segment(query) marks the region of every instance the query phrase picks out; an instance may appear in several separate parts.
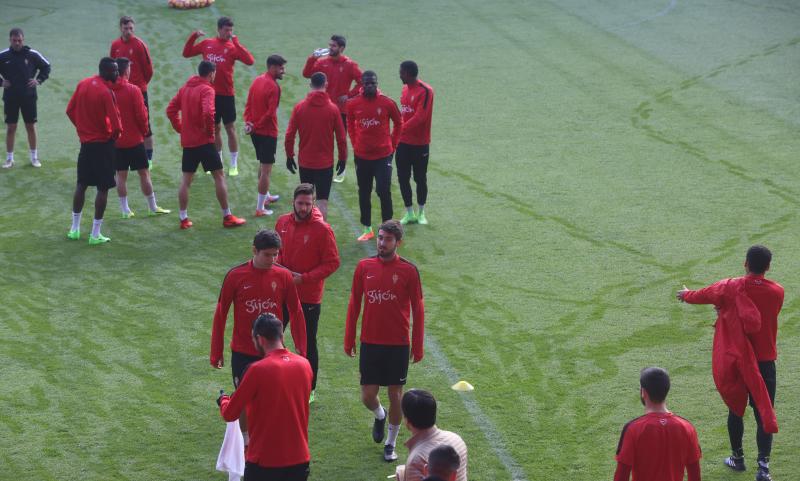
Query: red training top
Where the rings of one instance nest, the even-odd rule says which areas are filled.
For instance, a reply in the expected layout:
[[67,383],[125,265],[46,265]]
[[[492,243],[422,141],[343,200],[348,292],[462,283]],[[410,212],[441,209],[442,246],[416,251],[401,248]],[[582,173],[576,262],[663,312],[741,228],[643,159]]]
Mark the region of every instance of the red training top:
[[122,132],[122,126],[119,112],[112,92],[110,88],[111,83],[106,81],[101,76],[93,76],[79,82],[67,106],[66,114],[75,126],[81,143],[90,143],[107,142],[118,138]]
[[[398,144],[403,126],[403,122],[398,107],[392,99],[382,94],[379,89],[376,96],[372,98],[360,95],[348,101],[346,109],[348,130],[355,156],[364,160],[376,160],[392,155]],[[390,136],[389,125],[390,119],[392,123],[392,130]]]
[[239,386],[231,397],[225,396],[221,399],[220,411],[223,418],[229,422],[239,419],[242,410],[246,408],[248,431],[250,440],[245,461],[267,468],[286,467],[310,462],[308,444],[309,400],[313,375],[309,361],[284,349],[269,351],[265,357],[249,366]]
[[[325,74],[327,78],[328,86],[326,90],[332,102],[337,105],[341,113],[345,113],[345,103],[339,101],[339,97],[344,96],[350,98],[357,95],[361,86],[361,81],[362,73],[357,63],[345,55],[316,57],[312,55],[307,60],[302,73],[305,78],[310,78],[315,72],[321,72]],[[355,86],[351,87],[354,82]]]
[[413,311],[413,329],[411,339],[411,344],[414,361],[417,362],[423,358],[424,322],[424,303],[419,273],[415,265],[395,254],[393,259],[386,261],[377,256],[361,260],[355,269],[348,308],[344,341],[344,351],[349,354],[355,344],[355,334],[357,322],[361,309],[362,298],[366,300],[363,313],[360,340],[364,343],[386,345],[409,345],[410,315]]
[[430,141],[430,136],[434,94],[433,89],[424,82],[418,80],[413,83],[407,84],[403,86],[401,97],[401,111],[403,122],[403,130],[400,139],[400,143],[412,145],[428,145]]
[[335,134],[338,150],[338,160],[347,160],[347,141],[342,120],[339,110],[326,93],[321,91],[311,91],[306,98],[296,105],[292,112],[285,136],[285,149],[287,157],[294,158],[295,134],[299,132],[300,137],[299,154],[298,160],[301,167],[312,169],[325,169],[333,166],[333,143]]
[[116,99],[116,104],[120,114],[123,129],[122,134],[115,142],[115,148],[130,148],[142,143],[146,134],[148,133],[148,115],[142,92],[138,87],[120,76],[111,87]]
[[109,57],[116,58],[125,57],[131,61],[130,68],[130,82],[139,88],[142,92],[146,92],[153,75],[153,66],[148,47],[141,39],[135,36],[131,36],[130,40],[126,41],[121,37],[112,42]]
[[214,63],[217,67],[214,88],[216,95],[233,96],[235,93],[233,77],[234,63],[237,59],[246,65],[253,65],[254,57],[245,47],[238,42],[238,38],[234,36],[231,40],[223,40],[218,37],[206,39],[194,44],[199,35],[194,31],[189,37],[184,45],[183,56],[187,58],[202,54],[204,60]]
[[[622,431],[617,450],[616,459],[618,463],[632,467],[634,481],[684,481],[684,472],[689,466],[697,464],[701,457],[701,451],[696,430],[688,420],[667,411],[667,413],[648,413],[627,423]],[[697,469],[697,481],[699,481],[699,469]],[[689,481],[696,481],[690,476]]]
[[214,91],[210,83],[207,79],[196,75],[190,78],[170,102],[166,111],[168,117],[174,129],[180,133],[182,148],[189,148],[214,143],[214,118],[215,112]]
[[279,105],[281,93],[281,88],[272,76],[267,72],[254,79],[249,90],[244,113],[244,120],[253,124],[253,133],[259,135],[277,138],[278,134],[277,109]]
[[215,366],[223,356],[223,348],[225,327],[230,304],[234,303],[234,324],[230,347],[232,351],[252,356],[261,356],[253,344],[251,331],[253,322],[262,313],[269,312],[285,322],[283,311],[285,306],[289,312],[291,332],[296,351],[302,356],[306,356],[306,332],[304,315],[290,272],[282,267],[274,265],[267,269],[257,269],[251,260],[230,270],[224,279],[214,315],[211,340],[210,363]]

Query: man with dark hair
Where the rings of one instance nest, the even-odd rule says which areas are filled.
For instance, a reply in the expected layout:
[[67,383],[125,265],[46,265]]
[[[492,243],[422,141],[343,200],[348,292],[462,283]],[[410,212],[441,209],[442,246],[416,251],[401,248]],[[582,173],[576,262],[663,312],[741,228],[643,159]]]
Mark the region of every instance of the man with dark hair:
[[[275,263],[281,244],[281,239],[275,231],[265,229],[260,231],[254,236],[251,260],[229,270],[223,281],[214,316],[211,339],[210,364],[217,369],[221,369],[224,365],[223,347],[226,321],[231,304],[234,308],[234,322],[231,343],[231,364],[234,387],[238,386],[248,365],[260,359],[263,354],[256,349],[252,342],[251,335],[254,320],[263,313],[270,313],[282,320],[284,326],[289,321],[295,349],[300,356],[306,356],[306,331],[303,313],[291,272]],[[240,422],[245,444],[248,444],[248,426],[243,412]],[[290,314],[289,318],[284,317],[284,309]]]
[[132,17],[127,15],[120,18],[119,25],[121,36],[113,41],[110,48],[109,56],[113,58],[130,58],[130,75],[129,82],[139,88],[142,93],[144,102],[148,115],[148,123],[144,138],[144,146],[148,161],[152,161],[153,153],[153,138],[149,122],[150,115],[148,93],[148,85],[153,75],[153,65],[148,47],[139,37],[135,36],[135,22]]
[[459,469],[461,465],[461,459],[457,451],[451,445],[440,445],[431,450],[428,456],[428,461],[424,470],[427,476],[423,481],[456,481]]
[[[424,353],[424,303],[419,273],[415,265],[398,255],[396,251],[402,241],[403,231],[398,221],[390,220],[380,226],[377,238],[377,255],[360,261],[354,272],[347,314],[344,342],[344,352],[351,357],[356,357],[355,335],[363,300],[364,304],[360,334],[361,352],[359,361],[362,403],[375,415],[372,434],[374,442],[379,443],[384,439],[387,414],[378,397],[380,386],[388,386],[389,408],[389,434],[384,445],[384,458],[387,462],[396,460],[395,446],[403,414],[400,406],[410,358],[416,363],[422,360]],[[413,331],[410,321],[413,312]]]
[[184,45],[183,56],[189,58],[201,54],[204,60],[214,63],[220,71],[214,82],[215,98],[215,138],[214,143],[220,157],[222,157],[221,122],[224,125],[228,139],[228,145],[231,156],[230,163],[229,176],[238,176],[238,141],[234,123],[236,119],[235,94],[233,76],[234,64],[237,60],[247,65],[254,65],[254,57],[244,46],[239,43],[238,37],[233,34],[234,22],[228,17],[221,17],[217,23],[218,36],[212,39],[207,39],[195,44],[196,39],[206,34],[200,30],[194,31],[189,37]]
[[24,34],[22,28],[12,28],[9,34],[10,47],[0,53],[0,83],[2,83],[5,120],[7,127],[7,135],[6,139],[7,155],[6,161],[2,164],[2,168],[11,168],[14,163],[14,151],[15,137],[20,111],[21,111],[27,134],[30,153],[30,162],[33,167],[42,167],[38,158],[36,125],[37,119],[37,87],[43,83],[49,76],[51,68],[50,64],[42,54],[24,44]]
[[335,169],[339,175],[344,173],[347,156],[347,140],[339,110],[326,93],[327,78],[324,73],[316,72],[311,77],[311,90],[307,97],[295,106],[291,114],[285,137],[286,165],[290,172],[294,173],[297,166],[294,159],[295,134],[299,133],[300,138],[298,155],[300,182],[314,184],[317,194],[317,205],[324,219],[327,219],[327,205],[333,178],[333,153],[334,135],[338,148],[338,161]]
[[189,229],[194,225],[188,216],[189,189],[198,166],[202,164],[204,170],[211,173],[214,179],[217,198],[223,213],[223,227],[237,227],[245,224],[246,220],[233,215],[229,207],[227,189],[221,160],[214,146],[214,117],[215,113],[213,84],[216,71],[216,64],[206,61],[201,61],[198,70],[198,75],[191,77],[170,102],[167,108],[167,115],[173,127],[180,135],[183,149],[182,166],[183,177],[179,191],[180,229]]
[[148,113],[141,90],[135,85],[128,81],[131,72],[129,59],[122,57],[116,59],[119,69],[119,78],[111,87],[114,93],[122,123],[122,135],[115,141],[115,159],[117,190],[123,218],[130,218],[135,215],[128,205],[127,190],[127,178],[129,170],[134,170],[138,172],[141,189],[147,200],[149,209],[149,215],[167,214],[171,211],[162,208],[157,205],[150,176],[148,161],[144,140],[149,131]]
[[[378,88],[377,75],[372,71],[365,71],[362,77],[363,88],[361,94],[347,102],[347,116],[348,130],[353,147],[358,185],[360,216],[363,231],[357,241],[367,241],[374,238],[371,220],[371,196],[374,182],[376,191],[381,203],[381,216],[383,223],[393,217],[391,190],[392,158],[397,146],[403,126],[403,122],[398,107],[392,99],[382,94]],[[390,121],[393,128],[390,134]]]
[[[396,158],[398,180],[406,211],[400,224],[418,223],[423,225],[428,223],[424,210],[428,193],[427,182],[427,169],[429,157],[430,134],[434,95],[434,91],[428,84],[418,79],[418,65],[410,60],[401,63],[399,73],[403,86],[401,97],[401,113],[403,121],[403,130],[397,147]],[[412,191],[410,182],[412,171],[417,193],[418,213],[414,213]]]
[[285,71],[286,60],[279,55],[271,55],[266,59],[267,71],[254,79],[249,90],[244,113],[245,131],[251,138],[260,167],[258,178],[258,192],[255,216],[260,217],[267,215],[272,215],[273,211],[267,208],[269,203],[277,201],[280,196],[270,195],[269,191],[271,170],[275,162],[278,132],[277,111],[280,103],[281,89],[276,80],[282,79]]
[[294,190],[293,203],[293,212],[282,215],[278,218],[275,229],[280,235],[283,248],[278,253],[277,263],[291,271],[298,293],[305,319],[308,357],[313,371],[312,402],[316,387],[319,360],[316,337],[321,310],[325,279],[334,273],[340,266],[339,254],[333,230],[322,218],[321,213],[314,207],[314,186],[310,184],[301,184]]
[[311,389],[312,372],[307,360],[288,351],[283,344],[283,323],[271,313],[262,313],[255,319],[251,332],[251,341],[260,355],[260,359],[252,363],[232,396],[222,395],[217,399],[222,417],[229,422],[240,419],[246,410],[249,416],[250,442],[246,454],[244,479],[250,481],[306,481],[309,475],[310,453],[308,447],[309,396]]
[[119,74],[118,65],[112,58],[104,57],[99,62],[99,75],[87,78],[78,83],[77,87],[68,104],[66,114],[74,125],[81,143],[77,168],[77,181],[73,201],[71,228],[67,235],[68,239],[75,240],[80,239],[80,224],[86,191],[89,186],[95,186],[97,190],[95,201],[95,214],[89,241],[90,246],[108,243],[111,239],[100,234],[109,189],[115,187],[114,142],[120,135],[122,131],[120,115],[110,86],[117,80]]
[[665,400],[670,388],[670,380],[668,374],[663,368],[649,367],[642,370],[640,374],[640,399],[645,408],[645,415],[637,418],[626,424],[622,431],[616,454],[617,467],[613,481],[628,481],[632,472],[634,480],[663,481],[683,481],[684,472],[688,472],[688,481],[701,481],[700,466],[701,451],[696,431],[689,421],[674,414],[667,409]]
[[772,255],[769,249],[759,244],[748,248],[744,265],[746,273],[744,277],[725,279],[700,290],[692,291],[685,288],[677,293],[677,298],[684,302],[694,304],[713,304],[718,311],[712,354],[712,370],[717,388],[729,409],[727,426],[733,455],[724,460],[725,465],[735,471],[745,471],[744,455],[742,439],[744,430],[743,417],[748,401],[752,407],[757,426],[756,440],[758,449],[756,481],[771,481],[769,466],[773,435],[778,429],[774,408],[776,385],[776,371],[778,318],[784,299],[784,290],[781,285],[764,277],[770,266]]

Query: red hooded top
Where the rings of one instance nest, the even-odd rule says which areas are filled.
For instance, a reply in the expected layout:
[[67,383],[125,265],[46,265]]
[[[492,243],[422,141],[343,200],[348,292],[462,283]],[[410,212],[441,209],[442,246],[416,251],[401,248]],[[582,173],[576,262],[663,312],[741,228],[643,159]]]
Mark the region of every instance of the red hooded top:
[[122,132],[122,126],[119,112],[112,92],[110,88],[111,83],[106,81],[101,76],[94,76],[83,80],[77,85],[76,89],[67,106],[66,114],[75,126],[81,143],[91,143],[106,142],[118,138]]
[[168,117],[173,127],[181,136],[181,144],[184,149],[214,143],[214,117],[215,113],[214,90],[210,82],[206,79],[197,75],[190,78],[170,102],[166,111]]
[[[362,73],[357,63],[348,57],[343,55],[339,55],[335,57],[331,56],[316,57],[312,56],[308,58],[302,73],[305,78],[310,78],[315,72],[321,72],[325,74],[327,78],[328,86],[326,90],[332,102],[337,105],[341,113],[345,114],[345,103],[340,103],[338,99],[342,96],[353,97],[357,95],[361,86],[361,81]],[[352,83],[356,84],[351,88]]]
[[249,90],[244,113],[244,120],[253,124],[253,133],[259,135],[277,138],[278,133],[277,110],[280,102],[281,90],[275,79],[267,72],[254,79]]
[[306,98],[296,105],[292,112],[285,136],[285,149],[287,157],[294,158],[295,135],[299,132],[300,138],[298,162],[301,167],[312,169],[325,169],[333,166],[333,146],[335,134],[338,150],[338,160],[347,160],[347,141],[341,116],[338,109],[325,92],[319,91],[311,91]]
[[[403,122],[398,107],[392,99],[384,95],[378,89],[377,96],[370,98],[362,94],[348,101],[346,109],[348,129],[355,156],[364,160],[375,160],[390,156],[396,149],[402,130]],[[389,124],[391,119],[392,126],[391,135]]]
[[223,40],[218,37],[206,39],[196,44],[194,43],[199,36],[195,31],[189,37],[184,45],[183,54],[185,58],[201,55],[204,60],[214,63],[217,68],[214,87],[216,95],[231,96],[235,94],[233,75],[235,61],[239,60],[246,65],[253,65],[254,57],[246,48],[239,43],[238,38],[234,36],[232,40]]
[[130,82],[139,88],[142,92],[146,92],[148,84],[152,78],[153,74],[153,66],[148,47],[141,39],[135,36],[131,36],[130,40],[126,41],[121,37],[112,42],[109,56],[113,58],[125,57],[131,61],[130,68]]
[[401,143],[412,145],[430,145],[432,112],[433,110],[434,92],[432,88],[424,82],[418,80],[412,83],[403,86],[401,97],[401,112],[403,120],[403,130],[400,139]]
[[115,148],[130,148],[142,143],[144,141],[144,137],[148,132],[148,116],[142,92],[137,86],[120,77],[115,83],[111,84],[111,88],[115,96],[122,123],[123,131],[121,136],[115,141]]

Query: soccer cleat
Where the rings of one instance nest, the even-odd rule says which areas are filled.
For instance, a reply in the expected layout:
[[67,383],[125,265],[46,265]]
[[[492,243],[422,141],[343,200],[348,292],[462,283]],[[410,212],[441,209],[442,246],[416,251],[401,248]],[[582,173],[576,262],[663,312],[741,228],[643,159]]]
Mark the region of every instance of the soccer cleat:
[[78,229],[76,230],[70,230],[67,235],[67,238],[71,240],[79,240],[80,238],[80,230]]
[[365,228],[363,233],[357,239],[357,241],[362,242],[368,241],[374,238],[374,232],[370,226],[369,228]]
[[340,183],[344,182],[345,177],[345,173],[342,173],[342,175],[336,176],[333,180],[333,182]]
[[230,167],[229,169],[228,176],[233,177],[238,176],[239,174],[238,167]]
[[88,241],[89,245],[98,245],[106,243],[112,240],[108,237],[106,237],[101,234],[100,234],[96,237],[90,235]]
[[269,195],[267,198],[267,202],[269,203],[273,203],[277,202],[280,198],[280,195]]
[[315,390],[312,390],[309,399],[309,404],[312,404],[315,400]]
[[187,217],[187,218],[180,220],[180,229],[184,229],[183,230],[191,228],[193,225],[192,221]]
[[400,223],[403,225],[417,223],[417,216],[411,211],[412,212],[407,211],[405,215],[401,218]]
[[255,215],[255,217],[260,217],[269,216],[274,214],[274,211],[269,209],[265,209],[263,210],[256,210]]
[[31,160],[31,165],[36,168],[40,168],[42,165],[38,158],[34,158],[32,159]]
[[768,469],[761,466],[759,466],[755,477],[755,481],[772,481],[772,479]]
[[148,159],[148,169],[152,169],[152,165],[153,163],[152,159]]
[[129,211],[127,212],[123,212],[122,214],[122,218],[125,219],[129,219],[135,217],[135,213],[133,211]]
[[242,218],[239,218],[231,214],[223,217],[223,226],[227,228],[237,227],[245,224],[246,220]]
[[13,167],[14,163],[13,159],[8,159],[2,164],[2,168],[5,169],[7,169]]
[[428,222],[424,213],[424,212],[421,211],[418,215],[417,218],[417,222],[421,225],[428,225]]
[[171,213],[171,210],[160,208],[162,207],[156,206],[156,210],[150,210],[148,213],[149,216],[155,216],[167,214]]
[[384,447],[384,460],[387,462],[392,462],[397,460],[398,456],[395,451],[395,446],[390,444],[386,444]]
[[383,441],[384,437],[385,426],[388,415],[385,408],[383,408],[384,414],[383,419],[379,419],[375,418],[373,423],[372,436],[375,443],[379,443]]
[[745,468],[744,457],[734,456],[730,456],[724,459],[724,463],[726,466],[735,471],[745,471],[746,467]]

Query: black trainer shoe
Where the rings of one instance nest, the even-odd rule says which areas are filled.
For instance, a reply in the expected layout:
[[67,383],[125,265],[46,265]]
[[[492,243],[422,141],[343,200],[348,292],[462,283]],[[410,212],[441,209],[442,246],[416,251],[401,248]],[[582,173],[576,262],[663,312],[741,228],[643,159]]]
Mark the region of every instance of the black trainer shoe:
[[760,467],[759,467],[757,472],[755,478],[756,481],[772,481],[768,468]]
[[726,466],[735,471],[745,471],[746,467],[745,468],[744,457],[732,456],[728,456],[730,457],[725,458],[724,463]]
[[385,433],[385,426],[388,415],[384,407],[384,417],[380,420],[375,418],[373,426],[372,435],[373,439],[375,443],[379,443],[383,441]]
[[384,459],[386,462],[390,462],[397,461],[398,457],[395,451],[395,445],[386,444],[384,447]]

